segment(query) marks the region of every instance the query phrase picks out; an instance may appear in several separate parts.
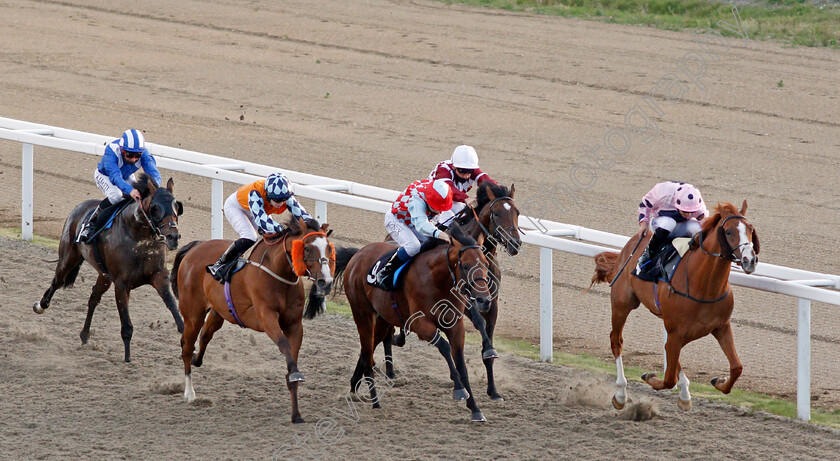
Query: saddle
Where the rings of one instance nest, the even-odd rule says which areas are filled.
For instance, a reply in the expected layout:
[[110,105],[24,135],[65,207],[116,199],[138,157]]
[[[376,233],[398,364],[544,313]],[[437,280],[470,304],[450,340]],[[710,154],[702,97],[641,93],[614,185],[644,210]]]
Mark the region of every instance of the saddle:
[[247,264],[246,259],[240,256],[232,261],[225,264],[220,267],[218,274],[219,274],[219,278],[215,279],[221,284],[230,283],[234,274],[239,271]]
[[670,282],[677,267],[683,256],[689,247],[690,238],[678,237],[665,244],[661,250],[651,258],[651,262],[645,266],[641,273],[633,273],[640,279],[651,282],[659,281]]
[[[87,243],[93,243],[104,230],[111,228],[116,218],[127,206],[134,201],[131,199],[123,199],[122,201],[109,208],[107,220],[104,225],[98,226],[88,240]],[[83,223],[89,221],[91,216],[96,208],[86,212]],[[85,226],[79,226],[78,232],[74,241],[77,240],[82,231]],[[98,223],[93,223],[94,227],[98,225]]]
[[399,248],[394,249],[394,250],[386,252],[369,270],[366,279],[367,283],[373,286],[384,290],[385,291],[398,291],[401,287],[402,275],[407,273],[407,268],[415,258],[412,258],[397,269],[393,276],[386,279],[379,285],[376,281],[376,276],[381,268],[385,265],[398,250]]

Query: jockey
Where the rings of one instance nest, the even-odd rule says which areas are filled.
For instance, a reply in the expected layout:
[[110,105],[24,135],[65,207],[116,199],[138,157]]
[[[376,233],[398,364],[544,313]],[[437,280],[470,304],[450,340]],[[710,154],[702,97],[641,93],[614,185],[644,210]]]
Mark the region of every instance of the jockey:
[[400,195],[392,205],[390,213],[386,214],[384,221],[386,229],[395,242],[399,244],[400,248],[376,275],[376,280],[379,284],[395,273],[398,268],[419,252],[422,242],[432,238],[439,238],[451,243],[450,236],[430,222],[430,218],[436,215],[452,217],[453,192],[445,180],[437,180],[427,179],[413,182]]
[[259,239],[259,234],[275,234],[285,232],[287,228],[271,219],[270,214],[280,214],[288,209],[295,218],[313,219],[296,199],[290,189],[288,179],[281,173],[273,173],[264,180],[260,180],[243,186],[227,198],[224,204],[223,210],[225,217],[241,238],[233,242],[215,264],[207,266],[207,271],[215,278],[221,282],[219,269],[226,264],[236,259]]
[[429,179],[441,179],[447,182],[453,192],[453,201],[452,214],[445,220],[439,218],[440,223],[449,226],[452,217],[460,212],[467,206],[475,208],[477,204],[476,198],[467,196],[467,192],[475,185],[488,181],[494,184],[498,184],[479,168],[478,157],[474,147],[466,145],[460,145],[454,150],[450,160],[439,163],[429,175]]
[[142,166],[144,172],[150,176],[158,186],[161,182],[161,175],[157,169],[155,160],[146,148],[143,134],[139,130],[129,129],[124,132],[121,138],[108,144],[94,174],[95,183],[106,196],[100,203],[86,222],[76,241],[81,242],[87,242],[97,229],[104,225],[110,217],[112,208],[116,206],[128,195],[135,200],[141,200],[140,192],[127,183],[127,179],[131,176]]
[[636,269],[637,274],[664,245],[670,236],[693,236],[702,230],[700,221],[708,215],[708,211],[699,191],[695,186],[683,182],[670,181],[657,184],[644,196],[639,206],[639,236],[650,227],[653,234],[645,251],[638,261]]

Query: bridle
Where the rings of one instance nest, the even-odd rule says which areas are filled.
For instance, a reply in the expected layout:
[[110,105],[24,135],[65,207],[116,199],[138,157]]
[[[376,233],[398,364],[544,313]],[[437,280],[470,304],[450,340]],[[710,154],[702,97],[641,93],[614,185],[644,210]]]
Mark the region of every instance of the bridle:
[[[470,292],[469,287],[470,284],[482,281],[489,287],[489,283],[486,277],[479,277],[472,280],[467,280],[467,274],[468,272],[461,261],[461,256],[464,251],[474,249],[481,251],[481,247],[477,245],[465,245],[459,249],[456,257],[458,273],[460,274],[461,280],[466,282],[459,287],[456,275],[451,265],[447,261],[447,266],[453,281],[453,286],[458,288],[458,292],[474,302],[475,298]],[[447,256],[452,246],[454,245],[450,244],[447,250]]]
[[[470,208],[475,218],[478,225],[487,236],[491,236],[506,245],[511,243],[512,235],[519,232],[525,233],[515,224],[506,227],[502,227],[495,221],[495,214],[492,209],[495,204],[503,200],[508,200],[513,201],[512,197],[503,196],[505,197],[499,197],[490,202],[486,207],[488,209],[490,225],[493,230],[492,232],[486,227],[481,222],[474,208]],[[499,228],[504,232],[504,236],[497,235]]]
[[[296,285],[300,280],[302,276],[300,275],[293,281],[288,280],[278,275],[262,264],[268,252],[264,252],[259,263],[248,260],[245,261],[263,270],[276,279],[290,285]],[[269,241],[263,236],[264,243],[268,246],[272,246],[281,243],[283,244],[285,256],[291,270],[296,274],[292,255],[293,250],[286,249],[286,240],[289,234],[284,234],[282,238],[274,241]],[[329,257],[329,255],[334,255],[334,251],[330,251],[334,246],[328,242],[328,257],[318,258],[302,258],[301,262],[314,261],[318,261],[321,266],[330,264],[335,262],[335,256]],[[315,231],[306,234],[298,240],[304,245],[305,240],[311,236],[320,237],[318,236],[328,237],[328,234],[319,231]],[[307,267],[304,275],[311,281],[316,281]]]
[[[698,243],[701,251],[711,256],[720,258],[740,265],[740,261],[736,258],[735,253],[736,250],[740,251],[744,246],[753,246],[752,242],[741,243],[737,246],[729,249],[729,254],[713,253],[706,250],[703,245],[703,234],[701,231],[698,235]],[[722,228],[728,220],[735,218],[736,219],[744,219],[746,224],[746,218],[742,215],[730,215],[722,220],[716,227]]]
[[165,224],[162,223],[163,219],[169,215],[165,215],[160,221],[161,225],[155,225],[152,219],[148,215],[143,207],[142,200],[137,200],[140,211],[146,222],[154,232],[155,236],[154,240],[161,242],[165,242],[166,238],[164,234],[164,230],[166,227],[173,228],[177,231],[177,217],[173,212],[173,220]]

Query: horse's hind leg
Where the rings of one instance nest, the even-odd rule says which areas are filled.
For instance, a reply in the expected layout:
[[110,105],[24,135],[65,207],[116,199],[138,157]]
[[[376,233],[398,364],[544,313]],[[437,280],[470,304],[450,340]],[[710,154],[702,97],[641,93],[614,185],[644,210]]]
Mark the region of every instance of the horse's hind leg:
[[179,333],[183,333],[184,327],[184,322],[178,310],[178,306],[173,295],[171,288],[171,284],[169,276],[169,272],[164,270],[156,273],[152,279],[152,284],[162,299],[172,315]]
[[717,329],[713,330],[712,333],[718,341],[730,364],[730,378],[715,378],[711,380],[711,384],[723,393],[728,394],[743,371],[743,366],[736,353],[733,336],[731,328],[731,323],[727,321],[727,323]]
[[207,315],[204,325],[200,333],[199,348],[198,352],[192,357],[191,362],[194,367],[201,367],[203,363],[203,358],[208,344],[211,340],[216,332],[223,326],[224,320],[216,311],[211,309]]
[[466,391],[453,361],[452,352],[450,345],[441,335],[435,324],[425,318],[425,315],[417,318],[410,322],[411,330],[415,332],[421,340],[425,340],[436,347],[447,363],[450,373],[450,378],[453,382],[454,386],[453,393],[453,399],[457,401],[465,400],[471,397],[470,393]]
[[191,373],[191,368],[193,356],[195,349],[195,343],[201,330],[205,320],[204,306],[191,307],[188,303],[182,301],[189,296],[181,296],[182,302],[180,306],[181,311],[184,312],[185,326],[181,339],[182,354],[182,358],[184,365],[185,385],[184,398],[189,404],[195,400],[195,392],[192,384]]
[[[649,384],[654,390],[671,389],[677,384],[678,371],[680,371],[679,358],[681,350],[685,343],[681,336],[674,332],[668,332],[668,338],[665,345],[666,359],[666,367],[664,379],[657,379],[655,373],[646,373],[641,376],[641,379]],[[680,399],[679,405],[681,409],[687,410],[691,406],[690,401],[685,402]]]
[[615,359],[617,374],[616,384],[617,390],[612,399],[613,406],[617,409],[623,409],[627,400],[627,380],[625,376],[622,354],[623,350],[623,330],[629,313],[639,305],[639,301],[634,297],[629,301],[612,299],[611,303],[612,309],[612,329],[610,333],[610,337],[611,349]]
[[123,340],[125,353],[124,358],[124,362],[130,362],[130,342],[133,335],[133,326],[129,314],[128,306],[129,304],[130,291],[126,285],[122,282],[118,281],[115,285],[115,293],[116,301],[121,323],[121,336]]
[[392,347],[394,339],[394,328],[390,327],[388,332],[386,336],[382,342],[383,345],[385,366],[386,369],[385,374],[388,379],[395,379],[396,376],[394,372],[393,365],[393,355]]
[[59,260],[56,267],[55,273],[50,286],[45,292],[41,299],[32,306],[35,313],[42,314],[49,306],[54,293],[60,288],[67,286],[71,286],[75,281],[81,266],[84,261],[82,256],[75,244],[71,243],[60,246],[59,252]]
[[83,328],[80,333],[80,337],[82,344],[87,344],[90,334],[90,328],[93,314],[96,307],[99,303],[103,294],[108,290],[111,285],[111,280],[107,277],[101,274],[98,277],[96,282],[93,287],[88,303],[88,309]]

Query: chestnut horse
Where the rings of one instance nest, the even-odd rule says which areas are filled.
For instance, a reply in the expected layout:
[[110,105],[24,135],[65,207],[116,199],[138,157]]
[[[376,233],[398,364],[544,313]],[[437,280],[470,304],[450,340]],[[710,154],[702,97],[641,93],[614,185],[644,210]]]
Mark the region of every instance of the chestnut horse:
[[[172,272],[172,283],[185,324],[181,341],[185,378],[184,398],[189,402],[196,400],[191,378],[191,366],[201,367],[207,345],[226,320],[268,335],[285,357],[287,368],[286,381],[292,400],[292,423],[304,423],[299,411],[297,395],[298,382],[305,380],[297,365],[303,335],[302,320],[304,309],[305,292],[301,278],[306,275],[314,279],[319,295],[328,293],[332,284],[335,265],[334,249],[327,239],[327,223],[319,227],[314,220],[292,219],[287,224],[287,231],[281,235],[265,236],[256,244],[246,265],[232,277],[229,290],[233,308],[227,305],[224,285],[217,282],[206,270],[232,243],[226,240],[194,241],[182,248],[176,256]],[[201,335],[199,351],[195,354],[195,341]]]
[[90,212],[97,206],[99,200],[88,200],[77,206],[69,215],[64,225],[59,245],[59,257],[53,280],[41,299],[33,305],[33,310],[40,315],[47,309],[56,290],[73,286],[82,264],[87,261],[97,270],[98,276],[89,299],[86,319],[80,337],[82,344],[87,344],[93,313],[102,296],[113,283],[115,288],[115,297],[121,323],[121,334],[124,344],[124,361],[130,363],[130,346],[133,330],[128,308],[130,291],[139,286],[150,284],[154,287],[171,313],[179,332],[183,331],[184,326],[170,288],[169,271],[165,268],[166,249],[173,250],[177,247],[180,236],[177,227],[178,218],[183,212],[182,203],[175,200],[173,193],[174,180],[170,178],[165,188],[156,187],[145,173],[138,173],[131,184],[142,194],[141,202],[127,203],[115,218],[110,229],[104,229],[91,243],[76,243],[76,237]]
[[[487,395],[493,400],[504,400],[496,388],[493,370],[493,362],[498,355],[492,345],[492,341],[498,314],[498,297],[501,281],[501,269],[498,263],[497,249],[500,244],[509,255],[516,256],[521,245],[518,223],[520,213],[513,200],[515,188],[512,184],[510,189],[486,181],[477,187],[477,207],[475,211],[466,207],[456,220],[465,232],[474,239],[484,236],[483,252],[488,261],[491,299],[488,311],[479,312],[472,303],[467,311],[471,321],[482,337],[482,358],[487,374]],[[384,340],[383,345],[386,357],[391,359],[386,361],[386,376],[394,379],[391,343],[402,346],[406,338],[402,330],[394,341]]]
[[[487,276],[487,261],[481,250],[482,236],[478,242],[463,233],[456,223],[448,231],[452,237],[452,245],[445,245],[443,240],[431,239],[425,243],[402,277],[401,289],[395,292],[387,292],[368,283],[367,276],[372,266],[386,253],[395,249],[392,242],[372,243],[361,249],[339,249],[335,274],[343,274],[343,284],[359,334],[361,349],[356,368],[351,379],[351,393],[356,393],[363,382],[367,381],[374,409],[380,407],[373,378],[374,348],[387,337],[395,325],[416,333],[420,339],[432,343],[446,360],[454,386],[453,396],[454,400],[466,400],[468,408],[472,411],[471,421],[482,422],[486,420],[475,402],[470,386],[463,353],[465,330],[462,318],[468,301],[472,299],[484,311],[491,300]],[[441,329],[449,341],[440,336]]]
[[612,400],[616,409],[624,408],[627,398],[622,352],[623,340],[622,331],[629,313],[642,303],[655,315],[663,319],[667,335],[665,347],[666,367],[664,379],[658,379],[655,373],[646,373],[640,378],[657,390],[674,388],[675,384],[680,388],[678,402],[680,409],[687,410],[692,406],[688,382],[679,361],[680,351],[688,343],[712,333],[719,343],[730,364],[730,378],[714,378],[711,385],[727,395],[744,369],[735,350],[730,318],[733,309],[734,299],[729,282],[731,262],[739,264],[747,274],[754,272],[760,249],[758,237],[753,227],[745,217],[747,205],[745,200],[740,211],[730,203],[718,204],[714,213],[702,222],[702,231],[692,240],[692,248],[688,250],[674,272],[671,282],[646,282],[632,275],[630,269],[635,265],[639,255],[633,254],[634,248],[642,248],[638,245],[639,235],[632,237],[619,254],[607,252],[595,256],[596,268],[591,284],[611,281],[612,330],[610,334],[611,348],[616,361],[618,389]]

